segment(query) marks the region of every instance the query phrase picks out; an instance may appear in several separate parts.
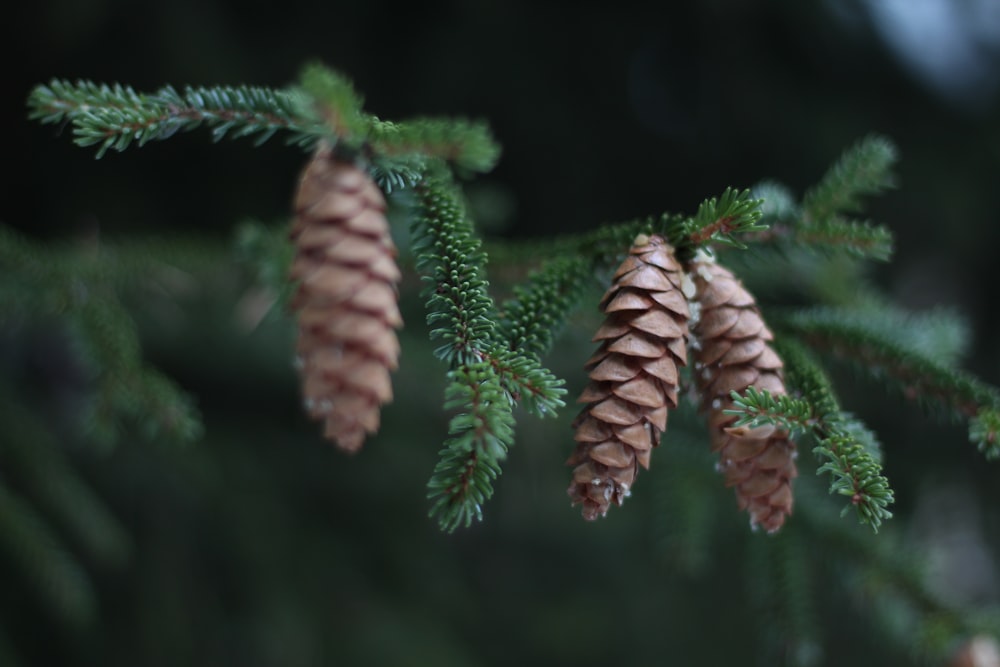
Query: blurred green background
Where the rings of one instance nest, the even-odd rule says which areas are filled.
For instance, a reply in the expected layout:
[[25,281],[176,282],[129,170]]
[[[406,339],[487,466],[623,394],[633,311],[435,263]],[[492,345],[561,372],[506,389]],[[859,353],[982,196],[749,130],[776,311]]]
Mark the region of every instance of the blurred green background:
[[[894,230],[898,247],[892,264],[873,268],[872,279],[903,306],[916,309],[951,304],[968,317],[972,338],[965,366],[993,385],[1000,383],[995,249],[1000,245],[1000,6],[989,0],[710,1],[677,3],[361,2],[126,3],[119,0],[50,0],[9,8],[0,36],[8,64],[2,104],[8,174],[0,181],[0,222],[39,240],[121,240],[148,235],[195,234],[219,254],[217,270],[166,297],[142,294],[133,303],[148,358],[196,396],[206,424],[203,441],[187,447],[127,440],[108,452],[87,448],[71,431],[74,392],[80,392],[80,371],[58,325],[43,322],[0,338],[2,367],[32,386],[26,394],[65,436],[73,465],[104,499],[128,536],[119,559],[81,561],[92,579],[98,609],[87,619],[65,619],[44,604],[0,553],[0,664],[147,665],[355,665],[644,664],[770,664],[760,651],[759,615],[747,601],[756,571],[729,490],[712,490],[727,512],[706,514],[713,550],[679,566],[669,547],[671,527],[655,498],[673,454],[661,450],[630,502],[600,523],[584,524],[565,496],[572,407],[545,423],[520,414],[518,440],[481,525],[446,536],[426,516],[425,487],[449,417],[440,410],[444,369],[431,355],[416,284],[403,285],[403,360],[380,434],[355,458],[336,452],[300,414],[291,356],[292,324],[277,312],[252,328],[244,315],[255,294],[228,247],[244,219],[282,223],[305,155],[274,140],[256,150],[246,140],[212,144],[204,131],[96,160],[64,131],[27,122],[24,102],[31,87],[54,77],[125,83],[146,91],[168,84],[291,85],[304,64],[316,59],[349,75],[378,116],[457,115],[488,120],[504,151],[498,168],[468,186],[488,234],[514,239],[578,230],[664,211],[693,212],[701,199],[771,178],[802,192],[851,143],[872,131],[889,136],[900,147],[899,188],[872,201],[868,213]],[[935,560],[933,587],[961,606],[996,604],[1000,598],[1000,474],[967,444],[964,427],[938,423],[883,392],[847,378],[842,401],[881,434],[899,516],[886,531]],[[901,654],[854,612],[870,604],[832,580],[815,582],[810,593],[825,654],[802,648],[798,664],[895,664]],[[594,313],[580,312],[548,361],[573,394],[581,389]],[[804,452],[803,478],[811,478],[812,456]]]

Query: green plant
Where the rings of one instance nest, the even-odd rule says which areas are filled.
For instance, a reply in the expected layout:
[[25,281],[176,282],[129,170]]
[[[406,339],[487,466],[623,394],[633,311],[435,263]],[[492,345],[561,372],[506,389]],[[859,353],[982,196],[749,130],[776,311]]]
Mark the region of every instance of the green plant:
[[[988,461],[999,457],[1000,394],[957,366],[964,338],[954,315],[908,313],[892,305],[863,275],[862,262],[889,260],[893,236],[887,227],[857,218],[865,197],[891,186],[896,151],[889,139],[870,135],[846,151],[815,187],[798,199],[780,184],[766,181],[750,189],[730,189],[703,202],[692,215],[667,213],[541,241],[483,239],[475,226],[461,182],[493,167],[500,153],[485,124],[436,119],[388,122],[363,112],[361,100],[346,79],[320,66],[310,66],[292,89],[221,87],[137,93],[127,86],[58,81],[35,88],[29,99],[30,117],[44,123],[69,123],[78,146],[97,146],[97,157],[201,127],[210,127],[213,139],[253,137],[258,144],[282,133],[289,144],[305,151],[325,141],[342,160],[361,164],[402,213],[395,229],[403,265],[421,275],[427,320],[445,376],[444,411],[452,416],[428,488],[431,514],[446,532],[479,521],[514,440],[518,405],[535,417],[554,417],[566,407],[564,382],[543,364],[560,332],[596,286],[592,279],[609,275],[638,235],[658,235],[671,245],[683,265],[709,253],[751,282],[765,256],[780,295],[799,306],[764,303],[761,307],[784,365],[787,395],[751,387],[731,395],[732,428],[777,427],[789,431],[818,463],[815,472],[829,476],[828,492],[846,498],[845,510],[876,531],[889,518],[894,495],[882,468],[882,450],[874,433],[841,406],[827,363],[846,361],[863,375],[945,415],[966,421],[971,441]],[[130,419],[154,436],[194,441],[202,428],[190,399],[140,359],[133,325],[117,294],[170,246],[101,251],[100,262],[78,249],[49,249],[5,231],[0,237],[0,257],[9,280],[2,286],[7,326],[51,316],[68,328],[95,373],[86,395],[92,407],[80,428],[85,440],[111,442]],[[918,573],[900,565],[899,552],[828,518],[828,502],[803,480],[796,485],[796,518],[770,542],[751,542],[757,572],[771,572],[781,585],[751,591],[782,638],[771,649],[809,665],[819,638],[809,594],[832,568],[810,561],[803,544],[814,541],[841,555],[864,588],[892,590],[894,604],[915,611],[918,642],[930,655],[941,655],[954,639],[987,626],[987,620],[935,601]],[[664,530],[663,542],[694,572],[709,548],[712,501],[693,502],[690,493],[701,493],[705,461],[680,445],[656,454],[670,463],[664,514],[677,520]],[[239,250],[280,301],[287,300],[291,251],[285,230],[252,222],[240,231]],[[12,551],[51,553],[58,539],[1,481],[3,514]],[[58,589],[83,591],[73,599],[90,597],[80,566],[55,558],[21,558],[24,568],[46,568],[45,581],[59,580]],[[665,434],[661,451],[703,437],[691,403],[680,402],[680,423]],[[488,263],[530,273],[500,300],[489,288]],[[180,265],[215,263],[194,247],[176,246]],[[55,499],[55,507],[85,506],[74,500]],[[30,439],[50,442],[52,433]],[[811,471],[804,456],[799,469]]]

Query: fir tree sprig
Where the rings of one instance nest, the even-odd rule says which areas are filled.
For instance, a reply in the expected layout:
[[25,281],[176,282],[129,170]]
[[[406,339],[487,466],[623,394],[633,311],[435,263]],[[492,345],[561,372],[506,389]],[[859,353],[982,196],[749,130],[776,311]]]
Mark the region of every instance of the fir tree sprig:
[[449,430],[451,436],[440,453],[440,459],[428,484],[428,498],[431,502],[430,516],[437,519],[442,529],[450,532],[461,526],[468,527],[473,520],[482,520],[482,505],[493,495],[492,482],[501,472],[500,465],[513,441],[514,420],[508,395],[491,365],[487,361],[477,364],[465,365],[449,371],[450,383],[446,391],[445,408],[451,410],[464,410],[451,419]]
[[681,254],[692,254],[698,247],[712,243],[740,248],[746,247],[739,238],[752,238],[768,228],[760,222],[763,200],[752,195],[751,191],[728,188],[719,196],[703,200],[694,216],[665,212],[659,215],[604,224],[585,232],[560,235],[551,239],[534,239],[522,242],[491,242],[490,252],[505,264],[522,264],[559,254],[583,259],[590,263],[593,271],[603,271],[618,265],[637,234],[661,235]]
[[457,119],[417,118],[402,122],[390,122],[371,119],[368,130],[368,140],[374,153],[392,159],[408,158],[417,163],[429,157],[440,159],[453,164],[456,168],[473,172],[486,172],[492,169],[499,158],[500,150],[486,123]]
[[[431,338],[444,341],[434,353],[449,365],[450,384],[446,396],[446,408],[464,410],[451,421],[451,435],[428,484],[431,514],[446,531],[482,517],[482,505],[492,494],[492,482],[501,472],[501,463],[513,441],[513,409],[519,402],[539,417],[552,415],[563,405],[564,383],[539,364],[538,356],[512,346],[500,330],[498,313],[485,277],[487,259],[455,185],[440,174],[426,178],[415,188],[417,207],[410,230],[416,267],[426,282],[423,292]],[[525,322],[533,322],[544,316],[527,308],[526,302],[522,314]]]
[[894,305],[875,295],[858,297],[850,306],[817,306],[788,313],[776,312],[779,321],[788,316],[795,320],[806,320],[819,327],[841,325],[867,330],[883,338],[894,340],[898,346],[926,360],[948,366],[956,364],[966,352],[969,342],[969,331],[965,319],[952,309],[936,308],[920,312],[909,311]]
[[[488,291],[488,283],[485,277],[486,256],[454,186],[437,179],[428,179],[417,187],[418,213],[414,218],[411,232],[417,268],[427,283],[423,291],[426,302],[428,324],[432,326],[431,338],[445,341],[434,353],[453,368],[466,367],[486,361],[492,365],[514,401],[523,400],[528,409],[541,415],[551,414],[563,404],[559,397],[564,393],[561,382],[538,364],[538,356],[511,345],[498,330],[496,306]],[[527,321],[544,317],[524,307],[521,314]]]
[[783,318],[782,324],[811,346],[849,361],[864,374],[897,387],[904,397],[928,407],[938,407],[955,417],[970,420],[970,438],[989,460],[1000,457],[1000,445],[997,441],[996,430],[988,426],[993,420],[991,414],[1000,410],[1000,393],[993,387],[958,369],[947,366],[905,341],[907,336],[898,337],[886,330],[885,323],[877,320],[871,325],[865,316],[841,317],[826,309],[802,310]]
[[727,414],[739,415],[739,419],[731,425],[729,429],[752,429],[762,425],[776,425],[790,433],[793,438],[813,429],[818,424],[812,406],[808,401],[784,394],[774,395],[765,390],[759,390],[751,386],[746,389],[742,395],[735,391],[731,392],[733,407],[722,411]]
[[611,269],[619,264],[636,236],[641,233],[649,235],[663,232],[668,220],[676,225],[684,219],[680,216],[665,215],[660,219],[648,217],[606,224],[585,232],[522,240],[489,239],[487,246],[491,257],[500,265],[516,270],[526,271],[557,256],[579,258],[591,268],[592,275]]
[[806,247],[829,254],[843,253],[859,259],[882,261],[888,261],[892,255],[894,237],[890,230],[884,226],[865,221],[847,220],[839,218],[834,218],[811,223],[792,224],[777,222],[769,226],[767,230],[747,237],[747,241],[756,243],[775,242],[794,247]]
[[500,333],[506,341],[510,350],[518,351],[522,354],[540,358],[549,351],[554,339],[569,313],[578,303],[592,273],[591,265],[580,257],[566,257],[552,260],[531,275],[525,283],[514,287],[514,296],[502,304],[500,315]]
[[831,384],[825,373],[806,350],[794,342],[783,340],[776,346],[785,362],[789,385],[802,393],[802,398],[772,395],[768,392],[751,389],[734,396],[735,404],[729,413],[741,415],[734,428],[772,424],[797,432],[808,432],[816,438],[817,445],[812,452],[823,462],[816,474],[828,473],[831,478],[829,491],[850,498],[850,503],[843,509],[844,514],[853,507],[860,521],[877,531],[882,522],[893,515],[885,508],[893,502],[893,493],[881,471],[878,454],[871,451],[872,445],[854,434],[865,434],[863,428],[860,433],[857,420],[841,411]]
[[49,85],[37,86],[28,97],[29,117],[44,123],[72,123],[75,144],[84,147],[97,145],[96,158],[102,158],[108,150],[123,151],[135,144],[141,147],[149,142],[168,139],[180,132],[194,130],[204,125],[212,128],[212,138],[217,141],[227,136],[246,137],[257,135],[255,141],[258,145],[268,140],[280,129],[291,132],[290,143],[310,145],[321,129],[301,116],[299,102],[288,92],[248,86],[223,86],[212,88],[185,88],[182,94],[169,85],[151,94],[138,93],[128,86],[99,84],[88,81],[69,82],[64,80],[52,80]]
[[799,390],[812,404],[819,419],[814,429],[817,445],[813,451],[816,456],[827,461],[817,470],[817,474],[829,473],[831,477],[829,491],[850,498],[850,504],[843,509],[842,516],[853,506],[861,523],[869,524],[876,533],[882,521],[891,518],[892,514],[887,508],[894,500],[894,494],[886,478],[882,475],[881,454],[868,434],[868,429],[854,417],[843,412],[828,376],[809,351],[795,341],[785,340],[776,346],[786,364],[786,373],[791,385]]
[[879,193],[895,185],[895,178],[892,171],[897,159],[897,150],[894,144],[885,137],[873,134],[864,138],[845,151],[815,186],[805,193],[801,208],[804,221],[811,223],[829,220],[840,214],[854,213],[861,209],[863,196]]
[[129,254],[85,246],[49,249],[0,226],[0,264],[7,273],[7,280],[0,289],[5,305],[0,320],[18,315],[36,317],[43,315],[57,316],[71,334],[81,362],[92,374],[92,385],[81,422],[84,432],[91,441],[106,446],[116,444],[127,426],[139,426],[147,438],[163,437],[176,442],[190,442],[200,438],[202,426],[194,401],[171,380],[143,360],[136,325],[120,297],[124,284],[134,286],[138,278],[149,279],[152,261],[147,254],[140,260]]
[[709,243],[745,248],[745,244],[738,240],[737,235],[763,231],[767,226],[760,224],[762,201],[753,197],[752,192],[747,189],[741,191],[728,187],[722,195],[705,200],[699,207],[695,215],[685,221],[682,227],[682,236],[678,238],[669,238],[678,251],[693,249]]
[[411,226],[412,249],[416,259],[416,267],[427,283],[422,293],[426,301],[427,323],[433,327],[430,338],[445,341],[435,351],[435,355],[453,368],[478,363],[495,340],[495,321],[492,316],[496,310],[485,276],[486,256],[454,186],[440,179],[427,179],[417,189],[418,208]]
[[490,253],[503,263],[517,265],[559,255],[582,259],[590,264],[592,272],[601,272],[617,266],[637,235],[642,234],[663,236],[681,254],[692,254],[698,247],[713,243],[740,248],[745,247],[739,237],[751,238],[767,229],[760,223],[762,199],[752,197],[751,191],[728,188],[720,196],[707,199],[701,203],[695,215],[689,216],[667,212],[657,215],[605,224],[585,232],[560,235],[551,239],[536,239],[520,242],[491,242]]
[[990,407],[985,407],[980,409],[970,421],[969,436],[971,441],[984,455],[989,460],[995,460],[1000,458],[1000,410]]
[[296,94],[295,100],[299,106],[299,112],[313,122],[309,123],[317,129],[326,128],[331,145],[345,143],[356,149],[368,132],[369,122],[362,110],[363,99],[347,77],[319,64],[313,63],[306,66],[300,75],[297,87],[293,89]]
[[895,184],[892,169],[895,162],[895,146],[883,137],[873,135],[863,139],[845,151],[816,186],[807,191],[801,203],[796,202],[791,192],[782,185],[768,180],[753,187],[753,195],[764,200],[762,222],[769,228],[746,239],[755,242],[777,242],[785,245],[808,247],[828,253],[844,253],[860,259],[887,261],[891,256],[893,248],[893,235],[887,227],[864,220],[854,220],[844,216],[860,209],[862,196],[877,193]]
[[834,218],[795,227],[790,240],[795,243],[829,251],[845,252],[857,258],[888,262],[893,252],[893,235],[887,227],[866,221],[847,220]]
[[564,387],[565,381],[554,376],[551,371],[541,365],[537,358],[497,346],[486,353],[483,357],[493,368],[500,379],[502,385],[513,403],[520,403],[528,412],[540,417],[556,416],[558,410],[566,405],[562,398],[566,392]]
[[169,84],[152,93],[140,93],[128,86],[55,79],[32,90],[28,98],[29,118],[48,124],[72,124],[75,143],[80,146],[97,146],[96,158],[101,158],[110,150],[122,152],[132,146],[168,139],[179,133],[209,126],[213,139],[253,137],[255,145],[261,145],[280,131],[288,133],[287,143],[310,149],[322,138],[356,151],[364,149],[377,167],[382,182],[396,188],[414,183],[430,159],[442,160],[472,172],[489,171],[499,157],[499,148],[485,123],[428,118],[396,123],[385,122],[363,111],[363,100],[346,77],[320,64],[305,66],[296,85],[286,89],[245,86],[184,87],[180,92]]

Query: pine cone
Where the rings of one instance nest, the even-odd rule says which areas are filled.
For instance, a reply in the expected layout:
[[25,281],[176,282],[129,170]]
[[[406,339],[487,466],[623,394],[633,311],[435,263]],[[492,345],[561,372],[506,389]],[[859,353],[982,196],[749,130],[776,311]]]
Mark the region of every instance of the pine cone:
[[574,421],[576,448],[566,463],[574,467],[572,482],[568,491],[574,505],[581,504],[584,518],[590,520],[605,515],[612,501],[620,506],[628,495],[641,466],[648,469],[652,447],[657,446],[666,427],[668,409],[677,407],[678,364],[685,365],[688,305],[680,289],[682,274],[671,247],[659,236],[638,235],[629,254],[614,275],[614,282],[600,302],[607,318],[592,340],[602,342],[597,351],[585,365],[591,381],[578,401],[587,405]]
[[291,307],[298,312],[297,360],[301,372],[304,407],[313,419],[325,419],[325,436],[346,451],[359,451],[366,434],[376,432],[380,423],[380,406],[392,399],[390,371],[396,369],[400,347],[394,330],[403,324],[397,305],[396,285],[401,275],[394,258],[396,253],[385,214],[385,200],[375,183],[362,169],[333,155],[328,146],[320,146],[301,176],[294,206],[296,217],[291,233],[296,251],[290,278],[298,283]]
[[763,321],[752,296],[730,272],[713,261],[697,260],[689,266],[695,289],[692,324],[692,342],[695,382],[702,398],[702,409],[707,412],[712,450],[719,453],[719,468],[725,477],[727,486],[735,486],[739,508],[748,510],[752,527],[762,526],[768,533],[778,530],[792,510],[791,480],[797,476],[795,447],[787,432],[773,426],[763,426],[755,428],[730,427],[739,417],[723,412],[733,406],[730,391],[742,393],[749,387],[769,391],[772,395],[785,394],[781,360],[767,343],[774,337]]

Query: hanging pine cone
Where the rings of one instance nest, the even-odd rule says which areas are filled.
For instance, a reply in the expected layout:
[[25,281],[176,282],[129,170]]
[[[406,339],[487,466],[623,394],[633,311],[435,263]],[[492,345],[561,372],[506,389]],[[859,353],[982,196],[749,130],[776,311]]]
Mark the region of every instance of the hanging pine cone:
[[677,407],[678,364],[685,365],[688,306],[680,288],[683,274],[671,247],[659,236],[638,235],[629,255],[615,273],[613,285],[600,301],[607,318],[592,340],[602,342],[596,353],[585,365],[591,381],[578,401],[587,405],[574,421],[576,448],[566,463],[574,467],[572,482],[568,491],[574,505],[581,504],[583,517],[590,520],[606,514],[612,501],[620,506],[628,495],[641,466],[648,469],[652,448],[658,445],[662,432],[666,429],[668,408]]
[[403,324],[397,305],[396,284],[401,276],[394,259],[396,250],[390,236],[383,196],[368,174],[351,162],[339,159],[327,146],[320,146],[301,176],[294,206],[296,217],[291,234],[296,252],[290,278],[298,283],[291,307],[298,312],[299,329],[297,347],[305,409],[312,418],[325,420],[325,436],[341,448],[351,452],[359,450],[367,433],[374,433],[379,427],[381,405],[392,399],[390,371],[396,369],[400,347],[394,330]]
[[689,273],[694,283],[694,300],[692,326],[695,382],[702,400],[702,409],[707,412],[712,450],[719,453],[719,466],[728,486],[735,487],[739,508],[748,510],[752,527],[760,526],[770,533],[778,530],[792,510],[791,480],[797,476],[794,445],[787,432],[770,425],[754,428],[730,427],[739,417],[723,412],[732,407],[731,390],[742,394],[749,386],[776,395],[785,393],[781,360],[767,343],[774,337],[763,321],[752,296],[728,270],[709,260],[698,259],[691,264]]

